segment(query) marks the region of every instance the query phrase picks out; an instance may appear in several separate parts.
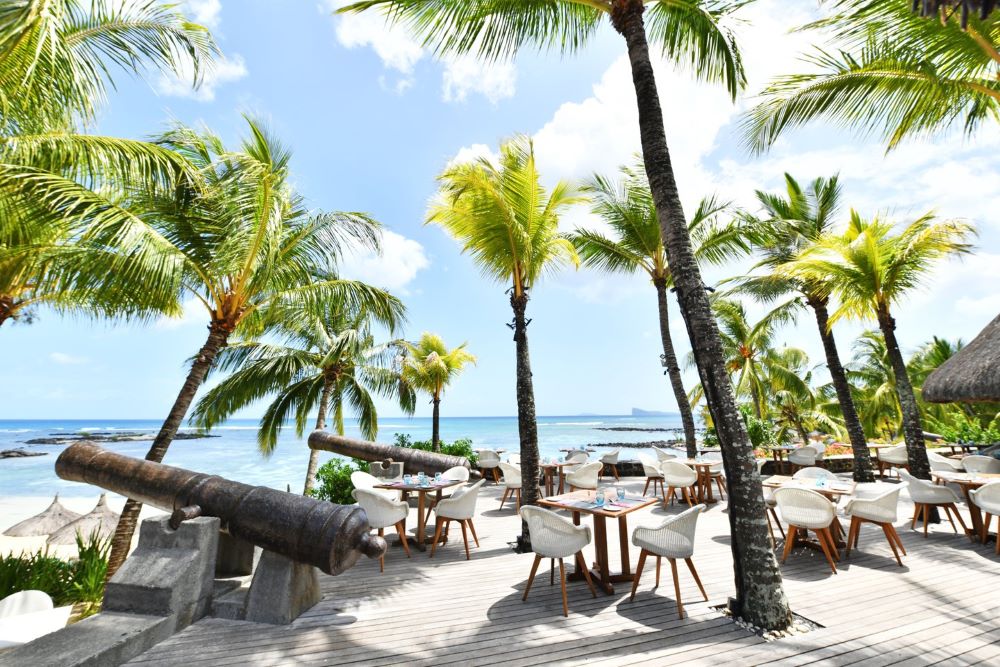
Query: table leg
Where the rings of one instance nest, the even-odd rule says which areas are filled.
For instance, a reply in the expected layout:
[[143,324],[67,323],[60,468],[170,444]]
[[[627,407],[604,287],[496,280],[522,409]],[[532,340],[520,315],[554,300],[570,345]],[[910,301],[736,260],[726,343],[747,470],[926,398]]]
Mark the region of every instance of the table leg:
[[602,515],[596,514],[594,516],[596,561],[598,579],[599,585],[609,594],[614,594],[614,589],[611,580],[608,558],[606,518]]
[[560,495],[564,493],[564,476],[563,471],[560,467],[558,474],[559,474],[559,485],[558,492]]
[[618,518],[618,523],[621,563],[622,565],[622,575],[630,577],[632,576],[630,564],[629,545],[629,539],[627,521],[627,516],[623,515]]
[[713,495],[712,480],[711,474],[708,468],[704,468],[704,483],[706,491],[706,496],[704,502],[707,504],[714,504],[716,501]]
[[972,500],[970,493],[970,486],[962,483],[961,487],[966,500],[969,511],[972,524],[972,533],[974,539],[979,539],[983,525],[983,519],[979,508]]
[[425,511],[425,492],[418,492],[418,502],[417,533],[417,541],[418,549],[422,551],[426,548],[425,543],[426,522]]
[[545,468],[544,471],[545,487],[546,495],[549,496],[553,495],[554,491],[553,474],[553,470],[550,468]]

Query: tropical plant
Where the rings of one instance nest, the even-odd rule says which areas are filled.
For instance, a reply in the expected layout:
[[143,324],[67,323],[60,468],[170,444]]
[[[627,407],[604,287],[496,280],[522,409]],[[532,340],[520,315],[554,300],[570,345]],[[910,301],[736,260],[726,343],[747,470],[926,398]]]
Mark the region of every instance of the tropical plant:
[[783,629],[791,622],[791,613],[781,583],[781,576],[770,544],[762,488],[745,426],[736,406],[710,304],[692,248],[675,179],[651,57],[649,40],[667,58],[686,67],[700,80],[723,84],[733,99],[745,85],[743,66],[734,34],[729,28],[733,12],[746,3],[736,0],[363,0],[340,9],[349,12],[381,8],[389,19],[406,24],[440,54],[474,54],[485,60],[514,57],[524,46],[575,53],[594,38],[605,18],[626,43],[636,96],[643,158],[680,304],[721,445],[730,498],[731,546],[735,563],[736,593],[730,606],[733,615],[769,630]]
[[[536,415],[528,346],[526,309],[530,292],[542,276],[568,264],[577,265],[578,258],[572,244],[558,233],[559,216],[566,208],[580,200],[566,182],[559,182],[549,193],[541,186],[532,143],[527,137],[519,136],[501,143],[497,164],[486,158],[450,166],[439,176],[440,190],[429,210],[426,222],[442,226],[473,259],[487,278],[509,286],[510,302],[514,317],[511,326],[516,346],[516,389],[522,475],[528,480],[538,477],[538,445]],[[523,504],[535,504],[538,498],[537,486],[529,483],[523,491]],[[526,521],[522,521],[522,532],[518,539],[519,550],[530,551],[530,538]]]
[[853,356],[847,370],[854,392],[854,396],[865,431],[873,436],[891,442],[899,436],[902,426],[902,414],[894,375],[884,339],[875,331],[865,331],[856,340],[853,347]]
[[319,467],[316,473],[317,486],[307,491],[307,495],[336,504],[345,505],[350,505],[356,502],[352,494],[354,487],[351,477],[352,473],[363,469],[358,463],[334,458]]
[[767,376],[767,390],[779,441],[787,441],[793,432],[804,444],[809,444],[809,432],[819,430],[837,435],[842,434],[841,424],[824,411],[824,395],[812,386],[813,371],[808,368],[809,359],[804,351],[797,348],[785,347],[768,353],[765,368]]
[[[257,443],[263,456],[270,456],[276,447],[282,427],[294,415],[296,435],[302,438],[313,410],[316,414],[314,430],[324,430],[331,410],[334,430],[344,436],[345,407],[356,415],[363,438],[375,440],[378,430],[377,411],[372,393],[397,400],[403,411],[411,415],[414,408],[413,390],[402,378],[397,360],[403,348],[403,341],[376,342],[370,328],[375,323],[393,331],[404,319],[404,306],[386,291],[380,295],[386,306],[382,319],[375,317],[366,311],[352,312],[349,304],[334,302],[320,304],[320,312],[310,312],[311,304],[298,304],[265,314],[265,329],[282,339],[282,344],[245,341],[222,349],[217,358],[216,369],[233,373],[201,397],[190,420],[199,427],[209,429],[224,422],[237,411],[267,396],[276,395],[261,417]],[[311,449],[303,493],[308,494],[314,482],[319,452]]]
[[445,455],[461,457],[467,458],[474,468],[478,462],[478,456],[473,448],[473,441],[468,438],[461,438],[456,440],[451,443],[439,443],[439,449],[435,450],[432,441],[413,441],[409,435],[397,433],[394,436],[395,445],[399,447],[409,448],[426,451],[439,451]]
[[[979,431],[979,437],[985,437],[983,432],[988,430],[1000,414],[1000,402],[950,403],[945,404],[925,402],[922,398],[922,386],[928,375],[964,347],[963,340],[950,341],[935,336],[913,354],[907,364],[907,369],[916,392],[921,413],[930,430],[942,434],[962,433],[962,440],[972,439],[977,442],[986,442],[986,440],[975,440],[973,434]],[[956,441],[949,435],[950,441]]]
[[913,13],[910,0],[837,0],[834,15],[805,27],[831,31],[841,44],[840,52],[818,50],[807,59],[814,72],[779,77],[763,92],[763,101],[748,113],[744,121],[748,144],[757,151],[770,147],[787,129],[824,118],[863,134],[879,133],[892,149],[906,138],[933,134],[961,124],[966,133],[972,133],[985,122],[1000,120],[1000,13],[994,12],[985,19],[972,16],[965,31],[960,24],[960,15],[942,2],[938,20],[921,18]]
[[186,162],[178,155],[145,142],[78,134],[74,131],[93,120],[103,103],[115,69],[138,75],[153,73],[191,74],[195,86],[217,51],[207,29],[187,21],[173,6],[157,2],[92,3],[87,6],[75,0],[25,0],[0,6],[0,286],[0,323],[20,319],[31,322],[33,309],[41,305],[88,315],[140,317],[162,312],[176,313],[176,303],[155,293],[134,289],[144,271],[156,272],[161,261],[158,239],[120,202],[123,195],[142,188],[173,189],[178,178],[187,176]]
[[925,447],[920,413],[895,332],[896,324],[891,310],[905,295],[926,279],[934,263],[942,258],[968,252],[972,246],[967,241],[975,233],[972,226],[958,221],[936,221],[932,214],[922,216],[894,234],[892,224],[878,218],[866,221],[855,211],[851,211],[849,227],[842,236],[833,236],[805,250],[799,258],[786,265],[790,274],[801,279],[827,281],[841,303],[830,317],[830,325],[844,317],[864,320],[875,319],[879,325],[893,373],[902,416],[903,431],[911,473],[920,478],[930,479],[930,470]]
[[[597,174],[582,189],[591,197],[591,210],[610,226],[615,236],[610,237],[596,230],[580,229],[569,235],[584,265],[610,272],[648,275],[657,293],[662,358],[681,417],[688,457],[697,455],[697,444],[693,414],[687,400],[680,369],[669,328],[669,310],[667,294],[673,283],[666,251],[662,241],[655,206],[641,161],[632,167],[622,166],[619,171],[622,177],[619,182]],[[688,227],[698,260],[717,264],[750,251],[737,225],[717,225],[717,218],[730,206],[710,197],[702,200]]]
[[[220,138],[206,130],[202,132],[179,126],[166,133],[159,142],[186,158],[197,169],[198,179],[178,188],[171,197],[152,197],[138,203],[148,212],[145,219],[166,243],[162,274],[150,278],[144,288],[152,290],[173,288],[179,298],[189,298],[204,308],[209,320],[207,340],[194,358],[186,378],[146,457],[161,462],[207,373],[238,327],[248,336],[260,336],[269,312],[291,311],[320,312],[324,303],[341,303],[348,312],[365,312],[384,322],[393,319],[398,310],[396,303],[385,298],[385,292],[359,282],[340,279],[333,273],[345,246],[379,248],[380,225],[363,213],[310,213],[291,185],[289,167],[291,153],[257,121],[247,117],[249,135],[238,151],[227,151]],[[109,569],[110,578],[126,557],[141,503],[127,500],[114,539]]]
[[791,175],[785,173],[786,197],[757,190],[756,195],[764,216],[745,215],[747,226],[752,230],[750,235],[760,258],[751,271],[760,271],[739,279],[739,290],[765,302],[792,295],[813,311],[824,350],[828,368],[854,456],[854,480],[860,482],[874,482],[872,463],[862,427],[829,321],[830,288],[827,280],[805,280],[788,275],[781,268],[804,250],[830,234],[838,210],[840,191],[838,176],[814,179],[804,190]]
[[463,370],[468,363],[476,364],[476,358],[466,350],[466,343],[449,350],[440,335],[424,332],[417,344],[404,343],[406,353],[402,366],[402,379],[414,389],[430,394],[433,406],[432,421],[432,451],[440,452],[440,402],[445,389]]

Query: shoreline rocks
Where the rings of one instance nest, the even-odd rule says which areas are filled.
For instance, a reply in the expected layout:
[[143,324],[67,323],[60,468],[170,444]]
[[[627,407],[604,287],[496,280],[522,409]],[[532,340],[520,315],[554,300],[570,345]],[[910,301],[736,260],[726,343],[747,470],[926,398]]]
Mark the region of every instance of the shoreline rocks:
[[0,451],[0,459],[32,457],[39,456],[43,456],[47,455],[47,452],[32,452],[22,448],[18,448],[16,449],[4,450]]
[[[155,437],[155,433],[135,432],[92,432],[84,434],[74,433],[53,433],[50,437],[36,438],[24,441],[26,445],[67,445],[84,441],[98,443],[152,441]],[[222,436],[198,432],[179,432],[175,435],[174,440],[190,440],[208,438],[217,438]]]

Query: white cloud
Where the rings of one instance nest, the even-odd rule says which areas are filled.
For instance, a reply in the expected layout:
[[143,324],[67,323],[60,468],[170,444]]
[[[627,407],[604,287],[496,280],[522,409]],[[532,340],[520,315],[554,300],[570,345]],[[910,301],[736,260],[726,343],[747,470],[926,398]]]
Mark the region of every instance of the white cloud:
[[[371,10],[365,12],[337,15],[336,30],[337,41],[346,48],[350,49],[367,46],[372,48],[386,67],[407,75],[411,74],[416,63],[423,57],[424,53],[419,42],[411,37],[404,27],[387,25],[385,17],[377,11]],[[332,12],[349,4],[354,0],[326,0],[325,9]]]
[[89,360],[85,357],[80,357],[60,352],[52,352],[49,356],[50,360],[61,365],[78,365],[87,363]]
[[221,21],[221,11],[222,9],[221,0],[184,0],[180,6],[180,10],[194,22],[204,26],[212,30],[217,30]]
[[385,230],[382,237],[382,254],[370,252],[345,255],[342,273],[345,277],[364,281],[379,287],[397,292],[405,293],[407,287],[416,277],[419,272],[431,265],[420,243],[392,231]]
[[465,102],[469,93],[481,94],[494,104],[505,98],[513,97],[516,89],[516,69],[513,63],[504,62],[485,64],[473,56],[463,56],[446,59],[443,77],[443,99],[447,102]]
[[220,85],[240,80],[249,74],[243,56],[234,53],[232,57],[221,57],[217,59],[212,68],[204,73],[201,85],[195,89],[192,84],[194,79],[192,66],[188,60],[180,75],[161,75],[156,86],[159,93],[170,96],[186,97],[201,101],[214,101],[216,88]]

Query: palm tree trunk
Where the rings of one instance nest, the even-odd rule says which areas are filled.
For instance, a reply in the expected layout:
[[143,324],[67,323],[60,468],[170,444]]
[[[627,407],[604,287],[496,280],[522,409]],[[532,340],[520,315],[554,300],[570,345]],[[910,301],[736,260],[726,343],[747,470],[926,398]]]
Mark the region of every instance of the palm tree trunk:
[[440,412],[439,411],[440,397],[436,394],[432,400],[433,405],[432,420],[432,448],[434,452],[441,452],[439,425]]
[[[326,418],[334,382],[331,377],[325,377],[323,389],[321,394],[315,426],[315,430],[325,430],[326,424]],[[310,449],[310,453],[304,486],[303,495],[309,495],[315,481],[315,477],[318,466],[318,462],[319,454],[318,450]]]
[[756,384],[751,379],[750,386],[750,392],[755,414],[758,420],[763,420],[762,398]]
[[854,464],[853,479],[857,482],[874,482],[873,468],[865,435],[854,403],[846,373],[840,360],[836,343],[829,324],[827,299],[809,299],[808,303],[813,309],[825,353],[827,364],[836,393],[853,452]]
[[8,320],[13,318],[17,304],[15,301],[14,297],[4,295],[0,295],[0,327]]
[[664,129],[663,118],[642,17],[643,0],[614,0],[612,16],[614,27],[626,40],[637,100],[643,157],[677,291],[678,298],[694,353],[706,399],[720,440],[729,493],[728,503],[736,592],[729,604],[732,615],[766,630],[783,630],[791,623],[791,612],[783,589],[780,571],[770,544],[762,488],[752,448],[739,412],[725,365],[719,333],[692,248],[673,172]]
[[902,428],[911,474],[921,479],[930,479],[930,467],[923,435],[923,431],[919,409],[903,358],[895,334],[895,321],[886,307],[881,307],[877,314],[878,320],[886,345],[888,355],[895,378],[896,389],[902,415]]
[[666,280],[659,279],[653,282],[657,291],[660,331],[664,357],[664,362],[681,418],[685,439],[686,452],[689,459],[697,456],[697,446],[694,421],[692,411],[684,388],[680,370],[674,350],[669,329],[669,319]]
[[[526,327],[525,312],[528,300],[527,291],[519,295],[511,294],[511,305],[514,312],[514,340],[516,344],[516,388],[522,481],[522,494],[521,501],[523,505],[535,505],[538,499],[538,462],[539,458],[535,404]],[[517,539],[517,552],[524,553],[531,551],[530,533],[526,521],[522,521],[522,533]]]
[[[168,415],[145,457],[148,461],[161,462],[180,426],[197,392],[220,350],[226,345],[232,328],[221,322],[213,322],[209,327],[209,335],[206,342],[196,356],[185,381]],[[130,498],[125,504],[114,534],[107,572],[106,581],[110,579],[125,560],[128,554],[142,504]]]

